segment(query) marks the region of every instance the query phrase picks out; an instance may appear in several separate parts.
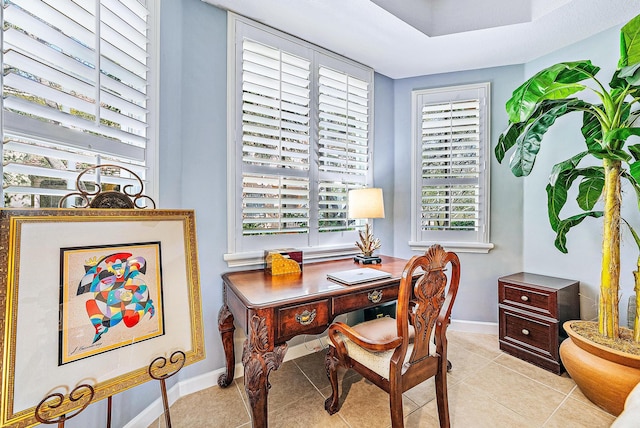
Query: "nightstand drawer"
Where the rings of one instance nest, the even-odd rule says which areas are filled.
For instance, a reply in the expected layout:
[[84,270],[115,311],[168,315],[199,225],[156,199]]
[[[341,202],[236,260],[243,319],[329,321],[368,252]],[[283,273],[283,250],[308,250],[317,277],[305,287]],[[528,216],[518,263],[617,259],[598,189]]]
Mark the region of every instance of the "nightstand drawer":
[[543,315],[553,318],[557,318],[557,310],[556,293],[545,290],[539,287],[535,288],[519,285],[499,281],[499,303],[537,312]]
[[308,331],[314,327],[328,326],[329,322],[328,300],[324,300],[317,302],[287,307],[278,309],[278,338],[293,336],[304,331]]
[[333,298],[333,307],[334,315],[340,314],[367,307],[368,306],[375,306],[381,303],[397,300],[398,294],[398,287],[381,287],[373,290],[369,290],[357,293],[349,294]]
[[559,326],[557,321],[548,319],[535,317],[527,313],[500,307],[499,311],[500,321],[500,340],[549,358],[558,359],[558,331]]

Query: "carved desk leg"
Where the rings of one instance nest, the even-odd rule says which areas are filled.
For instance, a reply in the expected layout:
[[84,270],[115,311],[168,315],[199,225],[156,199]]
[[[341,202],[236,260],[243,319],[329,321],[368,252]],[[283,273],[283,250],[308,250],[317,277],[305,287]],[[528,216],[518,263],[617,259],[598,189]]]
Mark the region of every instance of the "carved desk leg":
[[224,303],[219,312],[218,323],[218,328],[222,339],[226,362],[226,372],[218,377],[218,385],[223,388],[229,386],[233,380],[235,367],[234,334],[235,329],[234,324],[234,319],[233,315],[225,303]]
[[287,343],[276,346],[269,339],[269,333],[265,318],[253,314],[250,323],[249,335],[244,344],[242,360],[244,365],[245,387],[252,414],[252,428],[267,427],[267,399],[270,386],[268,379],[270,371],[278,369],[282,362],[287,349]]

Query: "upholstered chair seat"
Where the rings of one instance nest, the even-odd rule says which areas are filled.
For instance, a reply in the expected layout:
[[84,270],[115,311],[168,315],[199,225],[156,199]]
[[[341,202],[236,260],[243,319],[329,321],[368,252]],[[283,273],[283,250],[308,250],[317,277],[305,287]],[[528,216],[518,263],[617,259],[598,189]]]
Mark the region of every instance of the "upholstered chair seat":
[[[389,375],[390,360],[393,354],[393,350],[383,351],[371,351],[359,346],[343,335],[343,339],[349,355],[351,359],[356,361],[383,377],[388,379]],[[361,323],[353,327],[353,330],[372,341],[387,341],[395,337],[396,331],[396,318],[384,317]],[[409,326],[410,342],[405,360],[409,360],[413,347],[413,341],[414,331],[413,326]],[[435,344],[434,342],[430,352],[435,352]]]

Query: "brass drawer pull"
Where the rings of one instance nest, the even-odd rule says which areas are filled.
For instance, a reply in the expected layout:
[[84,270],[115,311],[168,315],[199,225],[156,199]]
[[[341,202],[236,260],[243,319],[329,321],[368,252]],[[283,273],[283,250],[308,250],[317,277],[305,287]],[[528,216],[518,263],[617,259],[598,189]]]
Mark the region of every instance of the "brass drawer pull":
[[373,303],[378,303],[381,301],[383,293],[381,292],[383,291],[373,291],[369,293],[368,294],[368,300],[372,302]]
[[311,324],[315,319],[316,317],[316,309],[315,309],[311,312],[310,313],[307,309],[301,314],[296,314],[295,317],[296,321],[300,324],[304,326]]
[[521,300],[525,302],[529,301],[529,297],[525,295],[522,295],[521,298]]
[[526,336],[528,336],[530,333],[530,331],[526,329],[522,329],[522,334]]

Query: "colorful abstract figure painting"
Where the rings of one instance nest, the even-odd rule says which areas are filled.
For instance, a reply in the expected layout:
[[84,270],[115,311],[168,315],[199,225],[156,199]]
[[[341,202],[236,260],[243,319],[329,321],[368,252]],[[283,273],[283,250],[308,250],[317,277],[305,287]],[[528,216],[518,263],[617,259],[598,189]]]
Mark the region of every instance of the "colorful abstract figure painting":
[[162,285],[159,242],[61,249],[61,316],[59,365],[64,364],[134,343],[160,336],[164,333],[162,302]]

